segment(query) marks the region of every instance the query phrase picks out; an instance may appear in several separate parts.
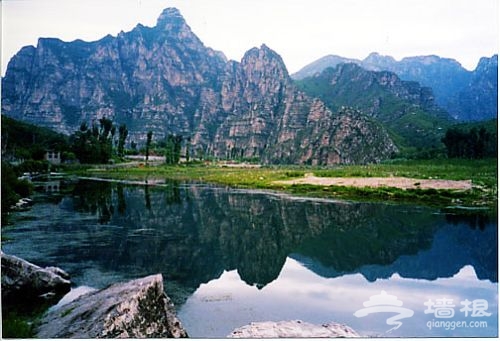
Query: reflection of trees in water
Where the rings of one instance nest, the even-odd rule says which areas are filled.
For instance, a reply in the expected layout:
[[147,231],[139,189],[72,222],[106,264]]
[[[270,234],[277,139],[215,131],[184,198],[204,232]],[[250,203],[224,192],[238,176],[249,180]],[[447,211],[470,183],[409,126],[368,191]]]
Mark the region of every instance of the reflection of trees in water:
[[[123,189],[132,188],[122,183],[115,183],[103,181],[99,182],[88,180],[80,180],[74,187],[72,191],[76,210],[80,212],[84,212],[93,214],[99,216],[99,222],[103,224],[108,223],[111,219],[115,211],[114,199],[116,195],[116,203],[118,214],[124,214],[127,209],[126,196]],[[180,203],[181,199],[180,195],[179,182],[175,181],[168,181],[162,188],[166,196],[166,203],[171,204]],[[151,205],[150,186],[146,183],[143,187],[145,207],[150,211]]]
[[102,224],[108,223],[114,212],[114,208],[112,202],[112,184],[109,182],[100,182],[96,184],[96,181],[82,180],[75,185],[73,192],[74,194],[74,206],[77,211],[90,213],[94,215],[98,216],[99,222]]
[[484,230],[488,224],[496,222],[497,217],[493,212],[489,211],[471,211],[473,212],[450,213],[446,214],[446,221],[454,225],[465,224],[474,229]]
[[123,215],[126,211],[126,204],[124,192],[124,185],[120,183],[118,183],[116,187],[117,198],[118,206],[118,212]]
[[161,190],[163,193],[167,205],[176,204],[180,204],[182,201],[180,188],[180,184],[178,181],[172,180],[165,180],[165,183],[161,185]]
[[145,205],[148,210],[151,210],[151,202],[149,190],[149,186],[147,185],[144,186],[144,187]]
[[[140,186],[82,181],[74,190],[74,203],[77,210],[98,214],[100,223],[110,223],[106,230],[88,232],[81,237],[88,239],[81,242],[92,245],[92,253],[83,247],[72,250],[75,262],[89,260],[105,268],[135,277],[161,271],[167,280],[176,282],[182,287],[196,289],[200,284],[219,277],[223,270],[237,269],[244,282],[261,288],[277,278],[286,259],[291,253],[299,253],[331,269],[337,274],[357,272],[363,266],[373,264],[388,266],[393,263],[402,255],[415,255],[420,251],[430,249],[436,232],[450,218],[435,214],[429,209],[391,205],[350,203],[331,203],[277,199],[271,196],[196,187],[182,187],[177,183],[170,183],[160,187]],[[473,260],[482,270],[483,275],[494,280],[496,270],[486,258]],[[475,243],[489,243],[479,230],[475,235]],[[464,247],[479,247],[465,241]],[[415,270],[415,279],[424,276]],[[412,270],[410,265],[405,271],[411,276]],[[459,269],[465,264],[451,264]],[[455,222],[462,218],[454,215]]]

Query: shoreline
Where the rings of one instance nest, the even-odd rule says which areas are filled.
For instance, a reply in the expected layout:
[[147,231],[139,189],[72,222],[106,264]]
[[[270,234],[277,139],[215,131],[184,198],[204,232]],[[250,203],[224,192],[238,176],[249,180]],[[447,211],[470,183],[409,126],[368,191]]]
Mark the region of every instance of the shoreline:
[[330,168],[292,165],[274,165],[251,167],[245,164],[236,164],[226,167],[224,162],[207,164],[197,163],[185,164],[129,167],[116,164],[111,167],[101,166],[97,168],[91,165],[86,168],[68,169],[68,173],[82,177],[96,177],[140,183],[150,185],[160,180],[165,182],[174,181],[211,184],[243,189],[265,190],[299,196],[354,201],[415,204],[442,208],[455,207],[497,209],[498,199],[498,159],[473,160],[463,159],[439,159],[437,160],[398,160],[385,163],[364,165],[340,165]]

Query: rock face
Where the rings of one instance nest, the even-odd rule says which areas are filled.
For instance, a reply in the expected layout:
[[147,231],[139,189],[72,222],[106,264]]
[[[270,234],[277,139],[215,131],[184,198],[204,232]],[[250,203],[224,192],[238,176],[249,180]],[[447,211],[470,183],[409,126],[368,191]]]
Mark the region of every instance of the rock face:
[[450,112],[454,113],[459,118],[469,121],[476,121],[491,118],[497,118],[498,114],[498,54],[490,58],[481,58],[476,69],[473,72],[470,81],[450,100]]
[[1,267],[2,273],[1,278],[2,300],[4,304],[26,302],[32,304],[36,301],[51,301],[61,297],[70,290],[71,283],[68,274],[62,270],[56,267],[50,267],[42,268],[17,257],[0,252],[1,256]]
[[360,337],[353,329],[345,325],[336,323],[329,323],[320,325],[316,325],[298,320],[293,321],[265,322],[252,323],[236,329],[227,337],[234,338],[333,338]]
[[439,146],[443,130],[453,121],[449,114],[436,105],[432,90],[427,87],[421,87],[419,83],[401,80],[395,73],[387,71],[369,71],[354,63],[338,64],[335,68],[328,68],[310,77],[297,81],[298,86],[310,96],[316,96],[333,110],[347,106],[355,107],[379,122],[397,136],[401,144],[408,147],[422,147]]
[[390,71],[395,73],[404,81],[415,81],[424,86],[432,88],[437,104],[442,107],[458,120],[483,120],[497,117],[498,113],[497,97],[498,91],[498,82],[497,78],[498,68],[498,56],[494,55],[490,58],[481,58],[475,70],[471,72],[462,67],[456,60],[440,57],[436,55],[408,57],[398,61],[389,56],[383,56],[377,53],[373,53],[363,60],[351,59],[335,56],[326,56],[306,66],[291,76],[295,79],[303,79],[319,73],[329,67],[335,67],[342,63],[355,63],[369,71]]
[[397,152],[397,148],[385,130],[379,127],[358,112],[346,109],[335,113],[328,109],[322,101],[306,95],[298,89],[292,81],[280,56],[265,45],[247,51],[240,64],[231,63],[227,73],[231,74],[223,84],[222,95],[222,105],[225,110],[232,111],[222,123],[215,136],[214,153],[217,157],[231,156],[256,157],[269,163],[284,163],[319,164],[358,163],[377,162]]
[[120,32],[117,37],[107,36],[96,42],[85,42],[78,40],[68,43],[52,38],[40,38],[37,47],[25,47],[10,61],[6,75],[2,82],[2,111],[15,118],[45,126],[67,134],[73,133],[82,122],[106,116],[117,122],[126,123],[133,138],[137,139],[151,129],[156,135],[167,131],[181,133],[191,132],[202,122],[208,126],[213,118],[209,115],[214,114],[210,99],[220,86],[218,78],[224,71],[226,60],[222,54],[205,47],[194,34],[176,9],[166,9],[158,19],[155,27],[145,27],[139,24],[129,33]]
[[176,316],[169,298],[164,293],[162,275],[154,275],[124,283],[116,284],[102,290],[84,295],[74,301],[48,312],[43,318],[37,332],[37,338],[137,338],[188,337],[186,333]]
[[[171,8],[163,11],[155,27],[136,26],[131,32],[122,32],[116,37],[109,36],[94,42],[75,41],[66,43],[56,39],[39,39],[37,47],[25,47],[10,60],[2,86],[2,112],[13,118],[49,127],[57,131],[70,134],[76,131],[82,122],[107,117],[120,124],[125,122],[129,131],[129,141],[144,142],[147,131],[152,130],[155,140],[164,139],[169,132],[189,137],[193,155],[207,154],[219,157],[237,157],[256,158],[268,163],[300,163],[329,164],[343,162],[375,162],[390,157],[397,150],[385,130],[359,114],[351,115],[350,111],[332,112],[320,101],[304,94],[295,87],[280,56],[265,45],[249,50],[239,62],[227,61],[223,54],[206,47],[194,34],[176,9]],[[361,142],[346,149],[332,144],[352,134]],[[321,152],[301,149],[308,141],[321,141]],[[345,122],[353,122],[353,129]],[[306,135],[316,131],[318,135]],[[369,144],[376,139],[377,145]]]

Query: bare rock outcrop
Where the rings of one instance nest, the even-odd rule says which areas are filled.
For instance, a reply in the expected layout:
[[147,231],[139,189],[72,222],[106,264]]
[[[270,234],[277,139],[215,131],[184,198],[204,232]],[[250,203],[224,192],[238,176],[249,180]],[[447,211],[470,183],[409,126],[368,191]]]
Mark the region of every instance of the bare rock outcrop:
[[61,297],[70,290],[71,284],[68,274],[60,268],[54,267],[49,267],[43,268],[15,256],[8,255],[0,251],[1,259],[1,267],[2,273],[1,277],[2,301],[4,304],[26,302],[33,304],[37,301],[55,300]]
[[187,334],[175,314],[173,306],[169,298],[164,292],[162,274],[157,274],[123,283],[114,284],[104,289],[86,294],[67,304],[52,310],[45,314],[37,330],[37,338],[142,338],[187,337]]
[[297,320],[292,321],[268,322],[255,322],[245,326],[236,329],[227,337],[234,338],[316,338],[359,337],[358,333],[346,325],[332,322],[320,325],[317,325]]

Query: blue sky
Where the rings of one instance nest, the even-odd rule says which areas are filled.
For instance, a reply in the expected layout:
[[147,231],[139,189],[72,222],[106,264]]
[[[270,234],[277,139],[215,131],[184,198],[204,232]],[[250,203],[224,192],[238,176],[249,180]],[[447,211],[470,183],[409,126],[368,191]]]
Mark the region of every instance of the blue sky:
[[68,42],[79,38],[88,41],[98,40],[107,34],[115,35],[121,31],[129,31],[138,23],[153,27],[162,10],[167,7],[177,7],[193,30],[207,46],[220,50],[230,59],[240,60],[246,50],[264,43],[281,55],[291,73],[326,54],[335,54],[352,58],[364,58],[372,51],[400,59],[409,56],[434,54],[458,60],[465,68],[474,69],[481,56],[491,56],[499,51],[499,0],[209,0],[2,0],[2,76],[11,57],[23,46],[36,45],[38,37],[56,37]]

